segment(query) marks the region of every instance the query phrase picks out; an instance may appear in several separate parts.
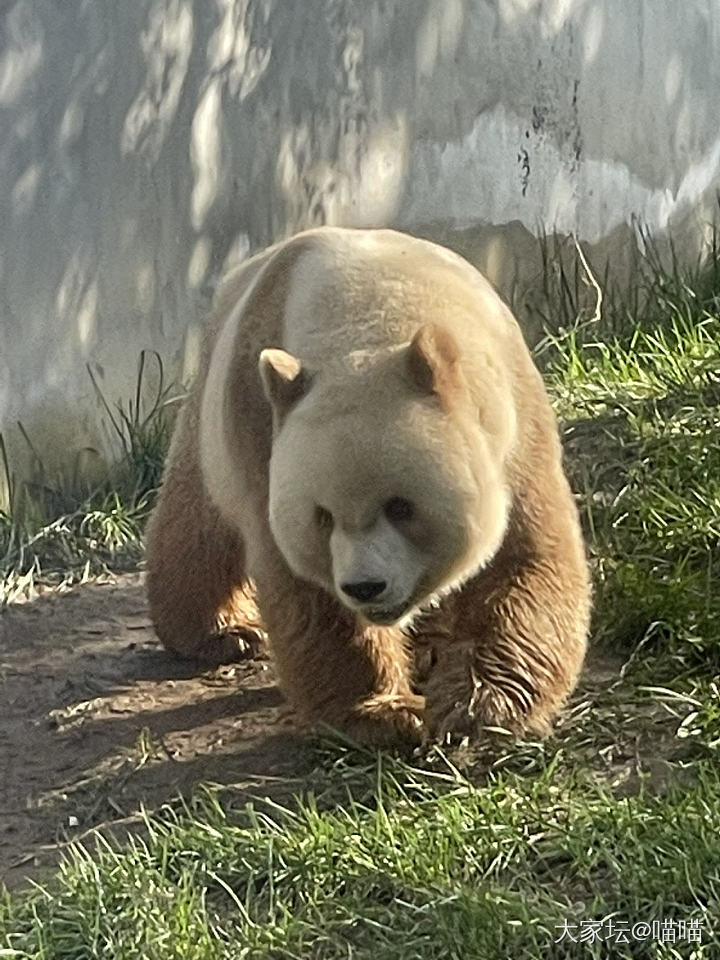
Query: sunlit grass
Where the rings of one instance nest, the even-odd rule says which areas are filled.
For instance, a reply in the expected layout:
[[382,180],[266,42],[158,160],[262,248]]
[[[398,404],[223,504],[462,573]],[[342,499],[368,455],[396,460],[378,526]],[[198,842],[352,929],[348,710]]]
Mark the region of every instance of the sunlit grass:
[[596,631],[598,639],[631,651],[641,644],[652,650],[673,654],[675,661],[668,668],[676,671],[680,664],[717,668],[720,663],[720,594],[713,586],[720,563],[720,313],[715,295],[702,300],[686,290],[683,309],[667,310],[665,303],[652,314],[648,305],[640,322],[621,325],[615,316],[609,336],[601,324],[580,325],[561,336],[549,336],[546,377],[565,430],[568,469],[575,489],[579,492],[596,576]]
[[[720,941],[714,922],[720,910],[720,863],[715,852],[720,823],[720,780],[716,764],[698,767],[693,785],[672,788],[660,798],[641,793],[618,800],[604,784],[578,771],[560,778],[552,762],[532,775],[491,773],[484,785],[475,785],[452,769],[432,773],[380,758],[364,767],[335,762],[335,778],[347,778],[345,802],[340,806],[310,797],[291,810],[263,804],[235,812],[213,792],[201,793],[188,808],[167,809],[147,823],[147,835],[121,850],[103,843],[92,854],[76,849],[51,889],[6,903],[0,922],[4,944],[20,956],[66,958],[114,957],[132,960],[179,958],[398,958],[575,957],[573,941],[561,935],[565,920],[578,938],[584,922],[613,919],[627,927],[641,921],[698,921],[703,933],[695,958],[717,957]],[[647,949],[635,941],[626,947],[598,942],[584,946],[589,957],[687,956]],[[361,784],[373,791],[362,797]]]

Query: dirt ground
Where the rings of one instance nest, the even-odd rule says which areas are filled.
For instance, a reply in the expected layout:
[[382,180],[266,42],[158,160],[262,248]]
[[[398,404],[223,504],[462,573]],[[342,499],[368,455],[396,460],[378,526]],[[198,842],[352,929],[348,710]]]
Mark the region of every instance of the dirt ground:
[[41,874],[57,860],[66,840],[85,836],[100,823],[132,827],[141,805],[151,810],[201,781],[236,785],[251,794],[266,795],[276,784],[289,793],[307,769],[308,759],[265,659],[252,660],[199,674],[196,668],[168,657],[155,638],[147,614],[141,574],[116,576],[111,582],[87,584],[63,594],[50,593],[0,612],[0,879],[9,887]]
[[[135,572],[80,586],[64,593],[50,592],[0,612],[0,880],[11,888],[49,872],[70,839],[89,840],[99,826],[119,837],[142,828],[141,808],[151,811],[204,782],[228,785],[239,799],[269,796],[283,803],[322,774],[312,742],[298,735],[264,656],[198,674],[198,668],[171,658],[156,640],[147,614],[142,575]],[[663,787],[668,763],[690,744],[677,738],[690,705],[644,696],[622,700],[613,694],[622,661],[596,655],[588,659],[582,682],[557,727],[570,750],[619,789],[634,790],[642,775]],[[474,752],[456,761],[473,771],[477,761]]]

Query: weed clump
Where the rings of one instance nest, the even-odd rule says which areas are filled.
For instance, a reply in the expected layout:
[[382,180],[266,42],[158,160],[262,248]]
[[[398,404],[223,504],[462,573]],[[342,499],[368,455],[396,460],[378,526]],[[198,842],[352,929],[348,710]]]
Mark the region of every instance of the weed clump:
[[[33,481],[18,481],[13,474],[4,439],[0,434],[0,463],[8,493],[7,509],[0,510],[0,605],[31,594],[42,581],[53,585],[72,583],[111,569],[134,569],[142,558],[142,532],[160,482],[171,431],[173,404],[178,399],[172,387],[165,384],[163,362],[157,353],[145,351],[140,354],[135,395],[127,404],[109,405],[89,367],[88,373],[118,442],[119,456],[92,488],[76,475],[69,480],[54,481],[47,476],[41,457],[35,452],[29,437],[23,433],[33,453],[36,469]],[[157,387],[149,402],[145,398],[145,384],[150,360],[157,366]]]

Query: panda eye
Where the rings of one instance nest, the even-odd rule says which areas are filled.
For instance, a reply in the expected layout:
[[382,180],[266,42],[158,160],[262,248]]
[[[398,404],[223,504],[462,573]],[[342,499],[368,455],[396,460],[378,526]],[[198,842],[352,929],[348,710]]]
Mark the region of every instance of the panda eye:
[[332,514],[326,509],[320,506],[316,506],[315,511],[315,522],[319,529],[324,530],[332,530],[334,523]]
[[411,520],[414,515],[414,508],[412,503],[406,499],[399,497],[392,497],[384,505],[384,511],[385,515],[390,522],[395,523],[405,522]]

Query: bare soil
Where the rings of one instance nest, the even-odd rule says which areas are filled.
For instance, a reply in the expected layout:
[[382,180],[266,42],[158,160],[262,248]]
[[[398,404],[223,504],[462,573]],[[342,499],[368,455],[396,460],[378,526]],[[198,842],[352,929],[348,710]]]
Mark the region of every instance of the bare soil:
[[234,785],[256,795],[291,793],[308,770],[309,758],[305,743],[297,736],[266,659],[260,658],[200,673],[197,666],[172,659],[158,644],[148,618],[141,574],[115,576],[111,582],[86,584],[64,594],[50,593],[0,612],[0,879],[9,887],[48,871],[69,839],[85,836],[100,824],[132,828],[141,807],[152,810],[203,781]]
[[[206,781],[230,786],[235,799],[270,796],[281,803],[323,777],[313,743],[299,734],[277,688],[270,663],[262,653],[247,661],[203,672],[168,655],[156,640],[147,613],[142,575],[135,572],[80,586],[64,593],[50,592],[0,612],[0,882],[11,888],[49,872],[70,840],[91,838],[99,827],[121,837],[143,828],[141,810],[154,810]],[[565,748],[619,791],[665,787],[670,763],[687,756],[690,742],[677,739],[690,705],[629,690],[616,694],[622,660],[594,654],[587,663],[582,683],[557,726]],[[488,745],[458,751],[456,762],[472,776],[485,768]]]

